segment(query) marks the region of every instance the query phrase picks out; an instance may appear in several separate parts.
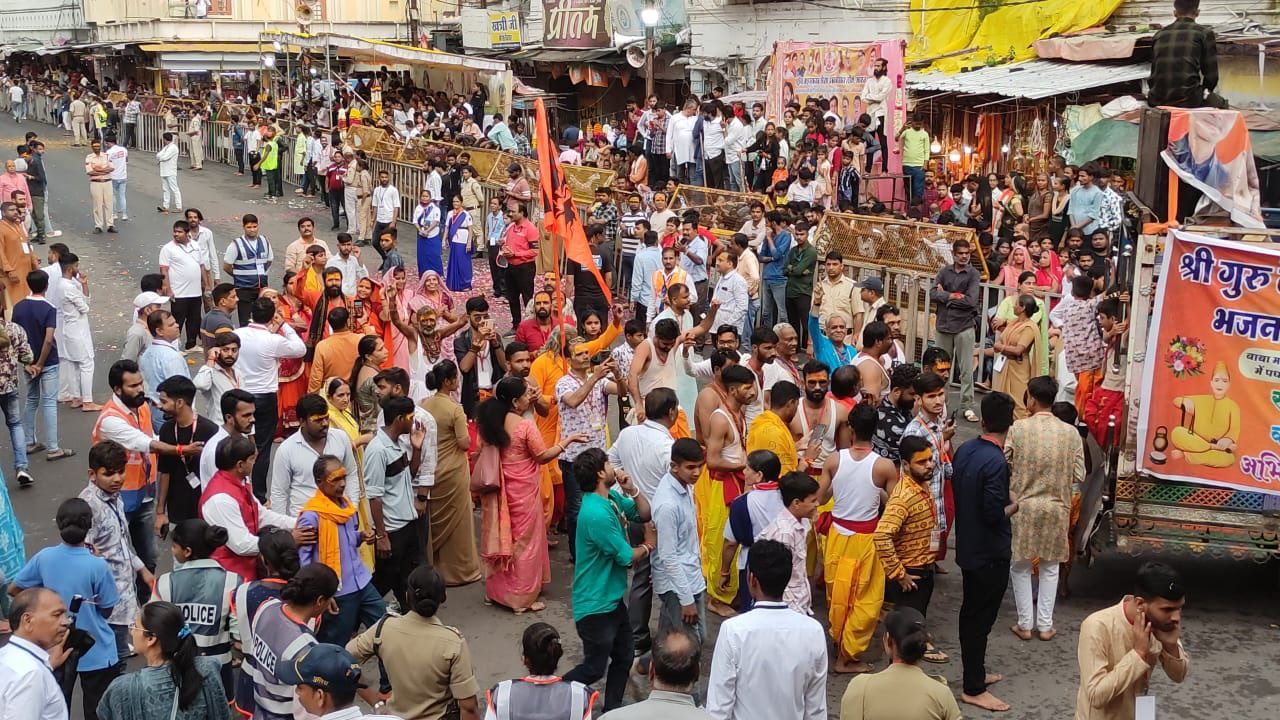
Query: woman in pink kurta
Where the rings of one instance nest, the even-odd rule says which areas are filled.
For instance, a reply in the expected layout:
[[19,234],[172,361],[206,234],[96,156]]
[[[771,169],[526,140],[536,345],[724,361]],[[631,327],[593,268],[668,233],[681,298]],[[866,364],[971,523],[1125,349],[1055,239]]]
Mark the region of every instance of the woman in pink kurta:
[[477,432],[483,444],[475,470],[478,475],[473,484],[481,483],[497,462],[493,454],[500,454],[501,479],[496,488],[481,495],[481,523],[480,552],[486,568],[486,598],[518,612],[542,610],[546,606],[538,599],[543,586],[550,581],[550,562],[540,492],[539,465],[556,460],[566,445],[585,440],[585,435],[575,434],[548,448],[534,422],[524,416],[537,390],[519,377],[508,376],[497,383],[493,397],[481,403],[476,410]]

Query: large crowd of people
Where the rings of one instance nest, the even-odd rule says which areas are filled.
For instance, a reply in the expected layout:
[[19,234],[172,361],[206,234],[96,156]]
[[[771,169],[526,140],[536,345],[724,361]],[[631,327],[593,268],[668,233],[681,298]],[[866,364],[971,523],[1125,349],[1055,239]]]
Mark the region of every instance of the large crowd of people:
[[[1085,432],[1103,438],[1122,401],[1123,287],[1110,249],[1121,220],[1094,181],[1101,173],[1053,163],[1024,204],[1021,176],[970,178],[945,196],[923,171],[908,213],[978,228],[985,254],[959,239],[930,288],[938,332],[917,362],[882,277],[850,280],[840,251],[819,258],[812,239],[825,212],[865,201],[852,178],[876,166],[877,120],[835,133],[819,106],[788,108],[780,126],[709,97],[670,115],[654,98],[596,137],[591,163],[607,166],[611,132],[627,139],[624,192],[604,186],[584,216],[599,275],[575,263],[537,275],[538,228],[529,218],[530,186],[519,165],[487,204],[465,156],[433,162],[410,228],[399,225],[400,190],[335,133],[296,131],[305,173],[298,195],[322,195],[331,212],[334,250],[305,216],[280,260],[254,214],[241,215],[242,234],[221,246],[177,188],[178,137],[167,129],[158,161],[166,212],[182,213],[135,297],[120,356],[106,370],[110,397],[94,399],[89,272],[67,242],[33,248],[46,239],[44,143],[31,131],[1,180],[0,255],[7,321],[0,327],[0,406],[8,421],[18,487],[39,486],[27,458],[75,455],[58,444],[58,412],[96,412],[85,489],[57,507],[58,543],[26,557],[16,516],[0,491],[0,571],[8,588],[10,642],[0,650],[0,703],[13,719],[64,719],[78,678],[85,720],[352,717],[357,695],[377,712],[403,718],[756,718],[828,718],[828,674],[856,674],[838,708],[840,718],[960,718],[960,702],[1001,712],[984,653],[1007,586],[1014,587],[1016,636],[1051,641],[1086,467]],[[1077,719],[1127,719],[1156,662],[1177,682],[1189,668],[1179,637],[1184,590],[1175,570],[1155,562],[1139,569],[1132,595],[1084,621]],[[528,625],[519,650],[529,675],[482,689],[464,632],[447,625],[446,588],[481,582],[492,605],[537,616],[553,574],[571,575],[571,613],[583,656],[562,673],[562,629],[540,621]],[[519,153],[521,128],[483,114],[485,97],[455,98],[442,116],[419,91],[401,87],[387,114],[430,135],[454,120],[471,137]],[[84,163],[99,231],[126,220],[128,146],[104,124]],[[771,192],[772,209],[756,199],[738,232],[715,233],[702,212],[670,206],[669,182]],[[245,165],[269,196],[281,196],[281,124],[234,118]],[[928,613],[952,546],[965,596],[957,619]],[[921,669],[958,652],[965,671],[959,699]],[[961,647],[943,648],[928,628],[958,621]],[[983,299],[981,256],[1004,293],[998,306]],[[416,271],[396,250],[401,229],[416,234]],[[980,437],[957,443],[957,414],[981,426]],[[496,297],[473,290],[474,273],[489,274]],[[645,701],[626,705],[628,682],[650,689]],[[571,566],[552,562],[551,548],[567,542]],[[362,666],[376,657],[377,680],[361,683]],[[580,160],[570,134],[559,161]],[[125,660],[136,652],[146,667],[125,674]],[[980,322],[995,329],[990,344],[978,343]],[[949,379],[961,384],[958,406],[947,398]],[[725,618],[713,634],[707,611]]]

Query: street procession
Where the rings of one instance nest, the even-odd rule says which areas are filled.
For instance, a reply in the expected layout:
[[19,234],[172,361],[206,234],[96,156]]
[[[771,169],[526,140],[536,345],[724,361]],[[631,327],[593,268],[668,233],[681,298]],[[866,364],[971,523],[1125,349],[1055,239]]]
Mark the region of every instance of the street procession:
[[1273,719],[1280,713],[1280,75],[1280,3],[1171,0],[892,1],[576,0],[357,3],[352,0],[0,0],[0,472],[0,720],[646,720]]

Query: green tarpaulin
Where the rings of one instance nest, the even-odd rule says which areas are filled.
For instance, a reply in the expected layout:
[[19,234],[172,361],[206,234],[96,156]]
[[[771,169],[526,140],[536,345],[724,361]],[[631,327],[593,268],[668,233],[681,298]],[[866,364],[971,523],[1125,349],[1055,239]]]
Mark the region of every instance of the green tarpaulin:
[[[1104,119],[1088,127],[1078,135],[1072,145],[1070,162],[1078,165],[1106,156],[1113,156],[1135,158],[1138,142],[1138,124],[1110,119]],[[1266,162],[1280,162],[1280,132],[1249,131],[1253,154],[1259,159]]]

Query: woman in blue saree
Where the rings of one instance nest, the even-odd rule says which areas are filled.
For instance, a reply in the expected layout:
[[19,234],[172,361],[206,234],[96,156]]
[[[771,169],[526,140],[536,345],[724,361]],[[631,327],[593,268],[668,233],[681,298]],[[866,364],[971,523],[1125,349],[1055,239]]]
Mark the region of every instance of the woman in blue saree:
[[469,248],[472,219],[470,214],[463,206],[461,196],[454,196],[452,200],[452,206],[446,222],[446,237],[449,248],[449,258],[446,276],[446,284],[449,290],[456,292],[471,290],[473,271]]

